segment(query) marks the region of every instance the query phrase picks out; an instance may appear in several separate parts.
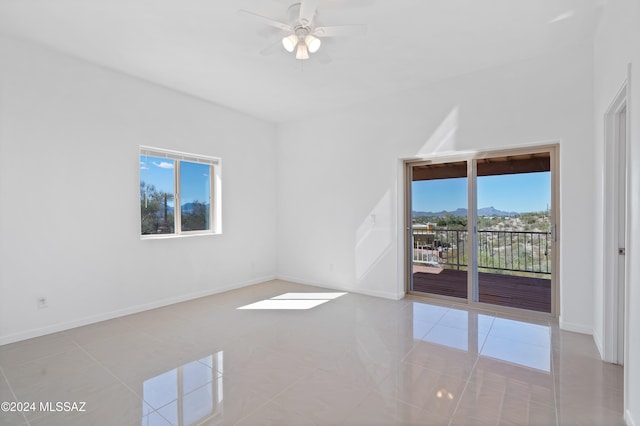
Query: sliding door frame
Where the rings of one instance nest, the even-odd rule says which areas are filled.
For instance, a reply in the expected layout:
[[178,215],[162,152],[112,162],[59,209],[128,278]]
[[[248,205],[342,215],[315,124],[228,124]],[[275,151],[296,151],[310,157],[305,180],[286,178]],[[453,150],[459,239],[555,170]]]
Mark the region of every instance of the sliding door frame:
[[[413,239],[412,194],[413,168],[417,166],[427,165],[442,164],[453,162],[467,161],[467,185],[470,180],[468,175],[470,171],[468,157],[459,155],[453,155],[451,156],[439,156],[432,159],[413,159],[404,161],[404,189],[405,199],[404,212],[405,236],[404,240],[405,256],[404,262],[405,270],[405,293],[414,296],[427,297],[427,298],[466,304],[469,299],[469,295],[473,286],[473,281],[469,279],[470,275],[467,274],[468,286],[467,297],[466,299],[443,295],[418,292],[412,291],[413,269]],[[473,237],[468,223],[467,230],[470,239],[475,241],[475,237]],[[467,191],[467,198],[469,203],[469,188]]]
[[[464,304],[478,308],[513,313],[535,317],[548,317],[559,318],[559,288],[558,281],[560,264],[559,215],[559,143],[537,145],[496,150],[412,159],[404,161],[404,193],[405,197],[404,210],[405,235],[404,239],[405,257],[405,293],[410,295],[443,300]],[[551,313],[545,313],[502,306],[479,302],[477,247],[477,160],[536,153],[549,153],[550,157],[551,187],[551,251],[552,255],[551,264]],[[467,161],[468,206],[468,219],[467,230],[469,237],[469,243],[466,250],[469,261],[469,272],[467,276],[467,299],[458,298],[412,291],[413,265],[413,242],[412,196],[413,166],[440,164],[460,161]]]

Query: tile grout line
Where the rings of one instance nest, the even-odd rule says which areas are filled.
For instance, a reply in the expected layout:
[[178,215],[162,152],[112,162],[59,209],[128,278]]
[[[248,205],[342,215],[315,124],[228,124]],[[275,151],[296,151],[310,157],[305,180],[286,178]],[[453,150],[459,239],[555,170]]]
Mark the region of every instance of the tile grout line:
[[468,376],[463,389],[460,395],[460,397],[451,415],[449,420],[448,425],[451,426],[461,402],[471,380],[471,377],[476,368],[479,358],[479,354],[477,354],[476,359],[472,368]]
[[466,381],[465,385],[460,395],[460,397],[450,417],[448,425],[451,426],[461,402],[471,380],[471,378],[476,368],[479,361],[481,352],[492,329],[495,321],[496,317],[494,316],[490,326],[486,334],[485,340],[483,342],[482,347],[478,347],[478,353],[476,354],[476,358],[473,366]]
[[[17,396],[14,391],[1,365],[0,368],[0,374],[4,379],[14,399],[14,401],[18,402],[18,400]],[[27,418],[25,413],[21,412],[22,416],[24,419],[25,423],[29,426],[30,424],[29,420]]]
[[[405,360],[413,350],[414,351],[420,342],[425,342],[424,338],[434,329],[452,308],[447,306],[447,309],[438,319],[422,336],[421,338],[415,339],[411,347],[407,352],[400,360],[401,363],[412,363]],[[417,321],[427,324],[427,322],[418,320]],[[416,321],[414,318],[414,322]]]
[[[71,339],[75,345],[91,359],[95,362],[110,375],[115,378],[118,382],[131,392],[137,397],[138,397],[142,404],[146,403],[144,399],[136,392],[132,389],[121,379],[106,366],[102,363],[96,358],[77,342],[73,339]],[[148,406],[169,424],[173,424],[163,416],[153,407]],[[143,407],[144,411],[144,404]]]
[[[6,345],[0,345],[0,347],[6,347],[10,345],[15,345],[15,347],[19,349],[23,346],[25,346],[31,341],[35,339],[45,338],[53,336],[58,334],[66,339],[71,343],[75,343],[71,338],[71,337],[67,335],[66,331],[61,331],[52,334],[40,336],[35,337],[21,341],[10,343]],[[40,361],[44,359],[59,355],[66,353],[68,349],[58,350],[45,354],[26,361],[21,361],[16,364],[18,365],[22,365],[33,362]]]
[[[237,425],[238,424],[250,416],[270,403],[272,403],[282,407],[280,403],[279,405],[274,399],[297,384],[303,381],[305,377],[301,377],[271,397],[264,396],[267,402],[265,402],[254,409],[234,422],[233,425]],[[321,367],[314,366],[311,372],[315,372],[321,370]],[[270,350],[267,346],[261,346],[269,350]],[[294,412],[293,412],[297,414],[301,413]],[[259,396],[263,396],[262,394]]]

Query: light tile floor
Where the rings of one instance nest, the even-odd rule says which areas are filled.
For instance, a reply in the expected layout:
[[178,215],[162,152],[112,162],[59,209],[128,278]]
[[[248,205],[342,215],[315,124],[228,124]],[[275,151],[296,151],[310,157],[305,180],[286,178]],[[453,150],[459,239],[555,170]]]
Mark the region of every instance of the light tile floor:
[[[516,425],[622,425],[623,368],[601,362],[591,337],[559,330],[555,321],[532,321],[502,314],[471,310],[455,305],[436,305],[410,298],[394,301],[277,281],[271,282],[0,347],[0,401],[36,403],[35,411],[1,413],[0,425],[185,425],[189,424],[290,425],[392,425],[396,424],[473,425],[511,424]],[[39,405],[51,402],[86,402],[85,412],[58,412]]]

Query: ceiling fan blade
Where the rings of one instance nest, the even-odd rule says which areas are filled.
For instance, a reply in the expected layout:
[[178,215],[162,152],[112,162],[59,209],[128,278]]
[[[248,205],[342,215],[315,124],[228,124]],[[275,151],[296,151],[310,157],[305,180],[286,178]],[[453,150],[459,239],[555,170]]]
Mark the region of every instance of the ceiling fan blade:
[[277,40],[271,44],[260,51],[259,54],[263,56],[267,56],[275,54],[275,53],[284,52],[284,48],[283,48],[280,40]]
[[376,0],[324,0],[322,6],[322,11],[349,8],[356,8],[369,7],[375,4]]
[[366,34],[366,25],[345,25],[343,26],[338,26],[318,27],[314,30],[313,35],[320,37],[332,37],[347,36],[362,35]]
[[[328,10],[343,10],[347,8],[352,9],[357,8],[370,7],[375,4],[377,0],[322,0],[322,6],[321,8],[323,13]],[[292,0],[271,0],[277,3],[287,6],[292,5]]]
[[307,26],[311,24],[315,15],[317,7],[317,0],[302,0],[300,4],[300,8],[299,21],[303,26]]
[[263,23],[288,32],[293,32],[293,28],[289,25],[272,19],[255,13],[244,10],[239,10],[238,13],[242,16],[247,16],[253,19]]
[[262,26],[257,30],[255,32],[256,34],[265,39],[274,39],[278,37],[282,38],[282,30],[271,26]]

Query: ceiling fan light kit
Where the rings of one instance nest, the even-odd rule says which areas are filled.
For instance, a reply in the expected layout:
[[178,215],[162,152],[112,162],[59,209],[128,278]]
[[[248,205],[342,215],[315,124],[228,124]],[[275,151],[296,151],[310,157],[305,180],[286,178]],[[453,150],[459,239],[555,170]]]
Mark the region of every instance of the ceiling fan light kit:
[[346,36],[351,35],[362,34],[365,27],[362,25],[349,25],[334,27],[324,27],[316,26],[315,19],[317,15],[317,0],[303,0],[290,6],[288,10],[289,14],[289,23],[281,22],[252,12],[241,10],[239,12],[246,16],[249,16],[262,22],[286,32],[288,34],[283,37],[281,41],[284,48],[287,52],[292,53],[295,51],[295,58],[298,60],[305,60],[310,58],[309,54],[317,52],[320,48],[322,44],[320,37]]
[[318,51],[321,45],[321,41],[320,39],[309,34],[304,37],[292,34],[283,38],[282,41],[283,47],[289,52],[296,50],[296,59],[303,60],[309,58],[309,53],[314,53]]
[[287,36],[282,39],[282,43],[285,49],[289,52],[293,52],[296,46],[298,45],[299,41],[298,36],[294,34],[290,34],[292,35]]
[[309,52],[307,46],[303,43],[299,43],[297,47],[296,55],[296,59],[300,60],[304,60],[309,59]]
[[318,38],[310,34],[305,37],[304,41],[310,53],[314,53],[318,51],[321,45],[321,40]]

